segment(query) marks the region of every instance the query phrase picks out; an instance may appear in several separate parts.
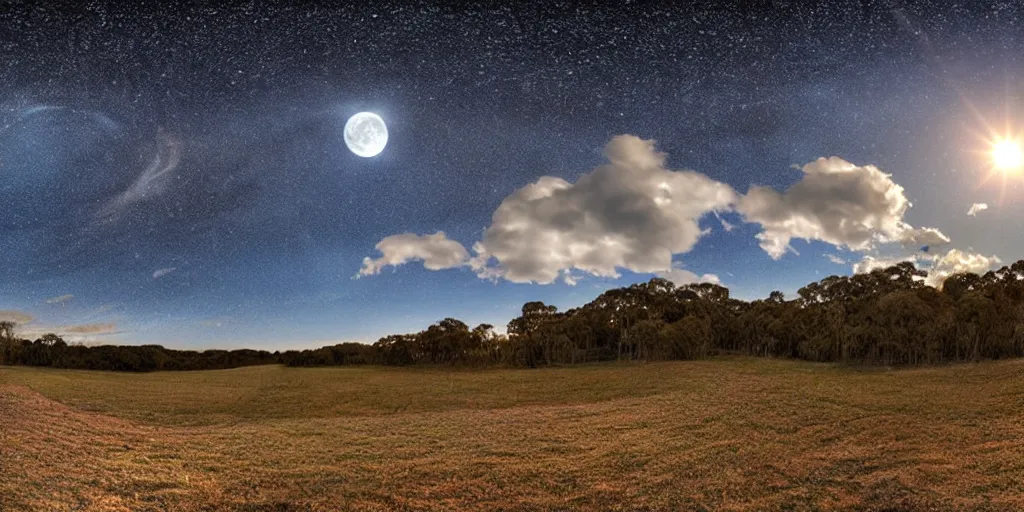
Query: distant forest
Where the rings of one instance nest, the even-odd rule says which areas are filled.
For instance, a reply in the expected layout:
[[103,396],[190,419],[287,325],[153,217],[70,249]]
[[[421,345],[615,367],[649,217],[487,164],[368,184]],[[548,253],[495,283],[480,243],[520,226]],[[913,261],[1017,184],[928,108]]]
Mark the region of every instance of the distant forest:
[[907,263],[849,277],[832,276],[799,289],[797,297],[788,301],[781,292],[772,292],[768,298],[747,302],[730,298],[727,287],[706,283],[677,286],[662,278],[604,292],[588,304],[563,312],[541,302],[528,302],[507,327],[507,335],[496,334],[490,324],[473,327],[449,317],[416,334],[396,334],[383,337],[374,344],[346,343],[309,350],[277,352],[246,350],[183,351],[154,346],[73,346],[51,333],[33,341],[18,338],[13,322],[0,322],[0,364],[100,370],[135,371],[219,369],[255,365],[324,366],[370,364],[395,365],[442,365],[531,367],[615,360],[690,360],[718,354],[740,354],[831,362],[850,362],[889,365],[925,364],[1019,357],[1024,355],[1024,260],[980,276],[971,273],[951,275],[940,290],[923,284],[926,273]]

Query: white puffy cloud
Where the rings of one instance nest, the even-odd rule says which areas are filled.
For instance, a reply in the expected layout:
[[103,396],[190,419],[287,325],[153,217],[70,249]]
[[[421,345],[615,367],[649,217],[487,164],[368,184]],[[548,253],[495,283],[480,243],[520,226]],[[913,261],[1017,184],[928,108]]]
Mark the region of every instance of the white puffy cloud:
[[619,268],[643,273],[672,271],[672,255],[689,252],[704,233],[697,221],[708,212],[729,210],[738,197],[730,187],[693,171],[673,171],[665,168],[665,155],[654,150],[654,141],[623,134],[613,138],[605,148],[608,163],[583,176],[575,183],[547,176],[518,190],[504,200],[495,212],[482,240],[474,245],[473,267],[481,277],[498,277],[515,282],[550,283],[574,270],[598,276],[617,277]]
[[[425,237],[409,233],[386,237],[377,245],[381,258],[365,258],[359,275],[374,275],[386,266],[422,260],[426,268],[436,270],[469,265],[479,277],[546,284],[560,279],[571,285],[587,274],[615,278],[621,268],[639,273],[655,273],[679,283],[719,282],[714,274],[699,275],[672,265],[673,255],[689,252],[707,231],[700,228],[699,220],[709,212],[717,216],[726,232],[733,229],[718,213],[736,211],[744,221],[760,224],[763,230],[757,236],[763,249],[775,260],[794,250],[789,243],[795,238],[815,240],[871,255],[853,265],[854,272],[863,272],[905,261],[921,263],[940,259],[926,254],[934,246],[948,243],[950,239],[936,228],[915,228],[903,219],[911,205],[902,187],[874,165],[858,166],[837,157],[821,158],[799,168],[804,176],[784,192],[755,185],[742,197],[730,187],[694,171],[675,171],[665,168],[665,154],[655,151],[654,142],[625,134],[612,139],[604,149],[608,162],[572,183],[557,177],[544,176],[506,197],[496,210],[481,240],[472,245],[475,256],[469,257],[464,247],[440,232]],[[927,246],[922,253],[894,258],[875,257],[880,246],[890,250],[894,244],[903,252]],[[836,265],[848,262],[834,254],[825,254]]]
[[453,268],[466,264],[468,257],[468,252],[459,242],[448,239],[444,232],[440,231],[430,235],[417,235],[413,233],[406,233],[389,236],[383,239],[374,247],[383,255],[375,259],[368,257],[364,258],[362,267],[358,275],[363,276],[378,274],[385,266],[397,266],[412,261],[422,261],[426,269],[435,270]]
[[67,294],[47,299],[45,302],[48,304],[64,304],[72,300],[75,297],[71,294]]
[[861,261],[854,263],[852,270],[854,274],[869,273],[877,269],[884,269],[903,262],[912,262],[916,264],[919,260],[917,256],[913,255],[898,257],[877,257],[870,255],[865,255]]
[[872,250],[877,244],[896,242],[905,245],[935,245],[948,242],[949,238],[934,228],[914,228],[902,219],[911,205],[903,193],[903,187],[893,182],[890,175],[871,165],[858,166],[837,157],[816,159],[800,168],[804,174],[801,180],[782,193],[768,187],[754,186],[740,199],[737,208],[746,221],[761,224],[763,231],[757,235],[762,248],[774,259],[781,258],[790,247],[791,239],[817,240],[858,251]]
[[704,283],[721,284],[720,278],[714,274],[706,274],[700,275],[680,267],[674,267],[672,270],[658,273],[658,276],[665,278],[679,286],[696,283]]
[[969,209],[967,213],[968,216],[976,216],[979,212],[989,209],[988,205],[985,203],[974,203]]
[[952,274],[968,272],[982,274],[1001,263],[1000,259],[996,256],[987,256],[957,249],[951,249],[944,254],[936,255],[917,254],[898,257],[876,257],[868,255],[853,266],[853,273],[867,273],[877,269],[884,269],[902,262],[911,262],[928,272],[928,276],[924,280],[925,284],[940,289],[943,282]]
[[952,249],[944,255],[935,259],[925,281],[930,286],[940,288],[945,279],[954,274],[968,272],[978,274],[982,274],[1000,264],[1001,260],[995,255],[987,257],[977,253],[967,252],[956,249]]

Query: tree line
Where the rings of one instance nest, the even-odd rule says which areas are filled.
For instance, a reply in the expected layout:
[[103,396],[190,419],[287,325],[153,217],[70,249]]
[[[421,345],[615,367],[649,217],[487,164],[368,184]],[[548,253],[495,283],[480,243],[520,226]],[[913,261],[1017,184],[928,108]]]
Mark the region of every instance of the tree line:
[[168,349],[158,345],[113,345],[87,346],[79,344],[69,344],[56,334],[46,334],[33,341],[16,337],[15,329],[16,323],[7,321],[0,321],[0,364],[95,370],[138,372],[183,370],[225,369],[264,364],[277,364],[279,354],[248,349],[232,350],[215,350],[197,351]]
[[925,273],[909,262],[852,276],[831,276],[805,286],[789,301],[780,291],[750,302],[730,298],[729,289],[711,282],[678,286],[663,278],[606,291],[585,305],[562,312],[542,302],[528,302],[507,327],[507,335],[496,334],[492,325],[471,326],[449,317],[417,333],[387,335],[373,344],[347,343],[310,350],[274,352],[244,350],[199,352],[171,350],[156,346],[114,346],[88,347],[68,345],[52,334],[31,342],[16,338],[11,322],[0,324],[0,364],[10,364],[135,371],[222,368],[259,364],[283,364],[291,366],[325,366],[364,364],[411,365],[415,364],[531,367],[615,360],[690,360],[718,354],[740,354],[831,362],[851,362],[888,365],[927,364],[1024,356],[1024,264],[1023,260],[983,275],[967,273],[950,276],[939,290],[924,284]]

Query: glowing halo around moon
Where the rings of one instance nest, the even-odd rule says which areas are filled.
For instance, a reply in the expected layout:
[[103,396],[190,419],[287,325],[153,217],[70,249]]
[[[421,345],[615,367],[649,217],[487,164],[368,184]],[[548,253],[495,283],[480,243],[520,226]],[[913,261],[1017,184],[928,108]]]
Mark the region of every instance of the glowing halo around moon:
[[359,112],[348,119],[344,128],[344,140],[346,145],[354,154],[366,158],[374,157],[382,152],[388,141],[388,133],[386,125],[380,116],[371,112]]

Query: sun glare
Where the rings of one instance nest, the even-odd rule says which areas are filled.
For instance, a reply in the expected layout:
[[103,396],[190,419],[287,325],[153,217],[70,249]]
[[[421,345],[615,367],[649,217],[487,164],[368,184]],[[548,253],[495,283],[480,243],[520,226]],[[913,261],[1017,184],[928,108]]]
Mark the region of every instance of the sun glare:
[[1002,204],[1009,186],[1016,186],[1024,177],[1024,132],[1014,130],[1008,122],[1006,128],[999,132],[989,129],[987,134],[978,134],[982,142],[974,152],[979,158],[989,161],[978,184],[978,188],[985,187],[995,181],[999,187],[998,203]]
[[991,154],[993,165],[999,170],[1003,172],[1019,172],[1024,166],[1024,153],[1022,150],[1020,141],[1008,138],[996,141],[993,145]]

